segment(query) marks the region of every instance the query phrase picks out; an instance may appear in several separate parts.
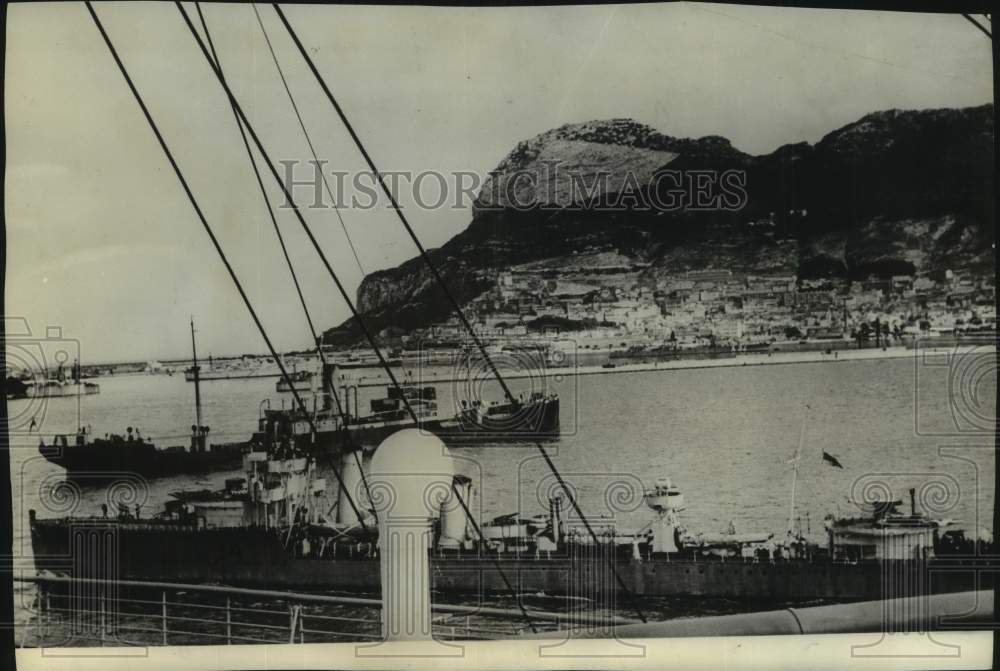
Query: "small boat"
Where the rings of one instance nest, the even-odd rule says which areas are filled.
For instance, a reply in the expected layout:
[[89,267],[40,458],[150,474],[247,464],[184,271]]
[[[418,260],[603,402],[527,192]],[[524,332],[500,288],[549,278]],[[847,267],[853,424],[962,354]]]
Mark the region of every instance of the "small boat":
[[[381,368],[384,366],[377,356],[373,355],[360,356],[356,354],[351,355],[333,360],[331,363],[335,364],[342,369]],[[402,366],[403,361],[401,356],[387,356],[385,359],[387,366],[396,367]]]
[[200,390],[200,374],[195,341],[195,330],[192,317],[191,321],[192,365],[188,370],[192,373],[195,384],[195,413],[196,423],[192,425],[189,446],[174,446],[159,448],[141,436],[138,429],[128,427],[125,435],[106,433],[104,438],[91,438],[89,430],[80,428],[70,443],[68,435],[57,435],[49,446],[40,441],[39,451],[45,459],[66,469],[68,479],[94,483],[119,477],[126,472],[149,478],[153,478],[185,473],[195,473],[234,468],[240,465],[245,442],[226,443],[210,445],[208,439],[210,428],[203,424]]
[[71,371],[70,379],[66,379],[63,369],[63,365],[59,364],[55,377],[45,379],[28,381],[26,385],[25,393],[27,398],[46,398],[73,397],[100,393],[100,387],[97,383],[85,382],[81,378],[79,361],[74,361]]
[[226,367],[210,364],[208,368],[198,370],[197,374],[193,367],[185,368],[185,379],[189,382],[203,381],[254,378],[281,377],[281,370],[276,366],[230,366]]
[[79,381],[71,381],[55,379],[33,382],[26,385],[26,397],[31,398],[49,398],[72,397],[96,394],[100,392],[100,386],[95,383]]
[[39,452],[47,461],[66,469],[68,480],[97,484],[105,480],[113,480],[128,472],[147,478],[230,469],[240,466],[245,442],[207,445],[208,427],[192,426],[191,445],[159,448],[128,426],[126,435],[112,434],[102,438],[91,438],[85,429],[81,429],[72,439],[66,435],[56,435],[50,444],[39,443]]

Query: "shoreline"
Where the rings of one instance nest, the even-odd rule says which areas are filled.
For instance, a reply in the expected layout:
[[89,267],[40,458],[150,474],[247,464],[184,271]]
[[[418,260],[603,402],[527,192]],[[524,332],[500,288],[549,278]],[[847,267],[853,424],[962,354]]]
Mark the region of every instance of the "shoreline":
[[[609,368],[602,365],[547,367],[541,370],[520,372],[510,371],[503,374],[505,380],[545,377],[557,378],[574,376],[618,374],[693,369],[780,365],[807,363],[833,363],[857,361],[895,359],[933,356],[962,355],[987,348],[995,353],[997,348],[991,343],[948,347],[910,348],[903,346],[888,347],[883,349],[837,350],[829,354],[822,351],[784,352],[745,354],[713,359],[669,360],[617,364]],[[415,384],[430,384],[462,381],[467,378],[454,376],[450,369],[442,375],[427,371],[419,371],[412,376]],[[381,375],[346,378],[342,381],[358,387],[384,386],[390,383],[388,377]],[[485,368],[482,375],[493,377]]]

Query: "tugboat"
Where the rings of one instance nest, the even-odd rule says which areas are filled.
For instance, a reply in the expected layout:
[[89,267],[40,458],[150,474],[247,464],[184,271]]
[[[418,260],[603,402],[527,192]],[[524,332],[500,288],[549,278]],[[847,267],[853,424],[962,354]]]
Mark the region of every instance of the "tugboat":
[[113,480],[128,472],[148,478],[239,468],[244,442],[207,445],[209,426],[191,425],[190,447],[174,446],[159,448],[128,426],[125,435],[111,434],[101,438],[90,438],[87,430],[81,427],[71,443],[68,435],[56,435],[50,445],[40,441],[39,452],[48,461],[66,469],[66,479],[92,483],[102,480]]
[[[705,596],[778,601],[881,599],[889,574],[924,592],[968,591],[975,575],[953,571],[933,571],[938,550],[949,551],[937,535],[943,524],[915,512],[901,517],[892,505],[870,508],[857,518],[829,521],[827,546],[808,543],[798,536],[776,544],[771,534],[691,534],[679,521],[685,498],[668,479],[660,479],[643,496],[654,517],[646,527],[632,533],[597,526],[596,545],[576,521],[564,519],[562,497],[551,497],[548,513],[530,517],[513,512],[480,525],[486,540],[480,540],[462,507],[446,500],[434,529],[431,562],[433,588],[454,593],[501,593],[507,588],[497,565],[524,591],[568,595],[581,573],[596,578],[588,589],[609,594],[618,588],[614,579],[600,579],[613,556],[619,578],[634,596]],[[110,570],[72,550],[97,529],[114,529],[99,542],[113,544],[118,561],[113,578],[265,586],[273,588],[380,590],[379,540],[364,473],[366,460],[361,453],[342,454],[339,473],[345,485],[335,493],[333,507],[326,496],[326,481],[318,475],[314,457],[296,446],[287,425],[271,421],[252,439],[243,455],[244,479],[230,479],[224,491],[181,494],[152,519],[132,519],[126,509],[116,521],[98,517],[38,518],[34,510],[28,512],[36,568],[86,577],[95,570]],[[471,511],[476,494],[469,479],[456,475],[453,485]],[[65,558],[81,555],[75,566],[67,569]],[[934,581],[919,580],[933,573]]]

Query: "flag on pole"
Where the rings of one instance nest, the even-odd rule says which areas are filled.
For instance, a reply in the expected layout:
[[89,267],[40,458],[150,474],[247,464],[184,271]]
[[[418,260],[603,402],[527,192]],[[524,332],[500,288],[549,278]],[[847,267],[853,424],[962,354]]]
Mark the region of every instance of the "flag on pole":
[[831,466],[843,469],[844,468],[837,458],[823,450],[822,455],[823,460],[831,465]]

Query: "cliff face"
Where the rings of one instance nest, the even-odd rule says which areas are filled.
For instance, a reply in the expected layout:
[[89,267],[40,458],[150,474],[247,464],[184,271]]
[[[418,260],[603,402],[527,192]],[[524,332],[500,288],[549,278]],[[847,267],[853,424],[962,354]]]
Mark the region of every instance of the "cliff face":
[[[518,144],[495,170],[477,198],[469,227],[430,254],[453,294],[464,303],[490,287],[495,269],[545,259],[554,269],[571,256],[607,252],[650,264],[643,272],[648,279],[709,266],[752,272],[793,272],[802,277],[838,275],[851,277],[920,272],[944,266],[992,273],[993,211],[993,105],[962,109],[875,112],[829,134],[816,144],[788,144],[767,155],[750,156],[737,150],[724,138],[678,139],[625,118],[562,126]],[[452,313],[444,295],[419,257],[393,268],[369,274],[358,289],[358,307],[374,331],[392,325],[408,330],[445,319]],[[656,179],[668,170],[688,174],[699,170],[742,171],[746,200],[735,210],[644,207],[663,202],[674,182]],[[350,320],[327,332],[327,340],[345,342],[358,339],[358,327]]]

